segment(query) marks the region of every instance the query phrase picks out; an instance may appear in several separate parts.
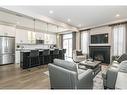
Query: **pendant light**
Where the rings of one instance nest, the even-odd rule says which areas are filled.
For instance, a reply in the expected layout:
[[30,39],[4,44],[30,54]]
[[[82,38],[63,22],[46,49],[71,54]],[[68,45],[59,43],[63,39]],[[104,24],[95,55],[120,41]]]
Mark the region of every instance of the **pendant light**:
[[33,43],[35,39],[34,39],[33,35],[34,36],[33,34],[36,32],[35,27],[35,19],[33,19],[34,23],[34,28],[33,26],[34,30],[33,28],[33,33],[31,33],[31,39],[32,37],[31,43]]

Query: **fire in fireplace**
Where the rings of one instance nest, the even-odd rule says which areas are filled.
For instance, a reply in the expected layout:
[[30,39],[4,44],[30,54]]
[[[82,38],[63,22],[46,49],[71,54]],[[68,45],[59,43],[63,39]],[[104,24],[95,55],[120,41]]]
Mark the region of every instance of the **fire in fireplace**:
[[99,55],[95,55],[94,58],[95,60],[102,61],[103,63],[104,59],[104,58],[102,54],[97,54]]

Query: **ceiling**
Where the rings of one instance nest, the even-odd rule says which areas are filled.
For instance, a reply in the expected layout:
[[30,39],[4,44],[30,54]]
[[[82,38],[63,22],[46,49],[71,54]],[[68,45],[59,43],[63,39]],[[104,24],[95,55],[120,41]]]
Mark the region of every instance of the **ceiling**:
[[[20,12],[20,13],[26,11],[33,14],[40,15],[52,18],[56,20],[56,21],[63,22],[71,26],[73,26],[77,28],[84,28],[96,26],[120,20],[127,20],[127,14],[126,9],[127,11],[127,6],[4,6],[4,8],[8,8],[7,9]],[[49,12],[51,9],[53,12],[51,15]],[[119,17],[115,17],[116,15],[117,14],[121,15]],[[70,19],[70,21],[69,22],[66,20]],[[32,14],[31,16],[33,16]]]

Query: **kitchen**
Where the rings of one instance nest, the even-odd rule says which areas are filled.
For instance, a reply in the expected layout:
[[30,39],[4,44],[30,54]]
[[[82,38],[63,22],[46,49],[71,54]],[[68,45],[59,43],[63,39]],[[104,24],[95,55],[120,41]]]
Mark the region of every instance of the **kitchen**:
[[[0,36],[3,37],[8,38],[12,37],[13,39],[13,46],[10,46],[11,47],[13,48],[13,53],[14,53],[12,58],[10,58],[10,62],[1,62],[0,66],[1,65],[10,63],[14,63],[19,64],[21,60],[20,59],[20,55],[21,51],[25,51],[39,49],[52,49],[56,48],[57,38],[58,38],[56,32],[58,31],[62,31],[63,29],[63,28],[53,24],[47,23],[43,21],[36,19],[20,14],[10,11],[6,10],[6,11],[2,9],[0,12]],[[1,59],[8,60],[9,57],[3,58],[1,55]],[[6,44],[6,45],[9,48],[9,45]],[[4,41],[3,41],[4,43],[6,42]],[[2,42],[1,45],[2,47]]]

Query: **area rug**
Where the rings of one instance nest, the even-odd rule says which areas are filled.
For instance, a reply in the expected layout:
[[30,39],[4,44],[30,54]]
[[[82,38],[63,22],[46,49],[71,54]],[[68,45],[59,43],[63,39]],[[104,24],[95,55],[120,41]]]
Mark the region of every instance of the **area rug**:
[[[93,89],[104,89],[103,86],[103,85],[102,72],[104,70],[108,67],[106,65],[102,65],[101,68],[103,70],[98,73],[93,80],[94,84],[93,85]],[[48,77],[49,75],[49,71],[47,71],[43,73],[46,74]]]

